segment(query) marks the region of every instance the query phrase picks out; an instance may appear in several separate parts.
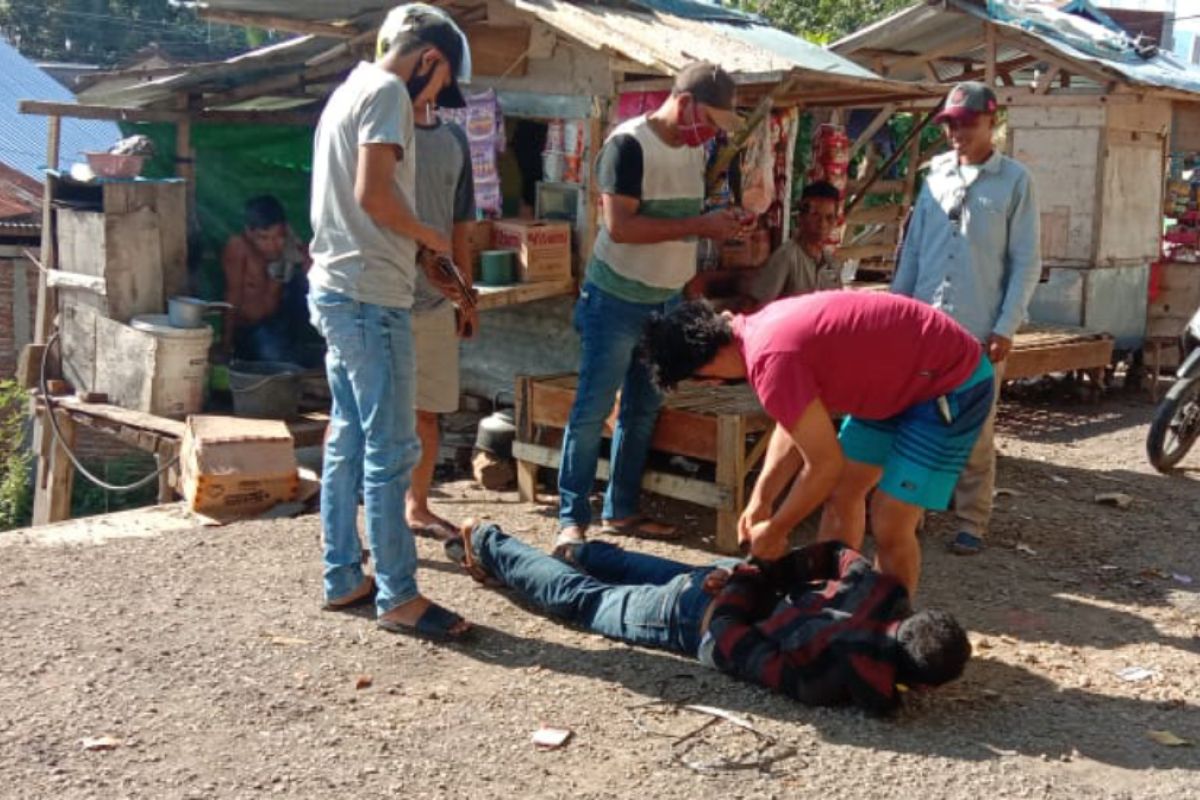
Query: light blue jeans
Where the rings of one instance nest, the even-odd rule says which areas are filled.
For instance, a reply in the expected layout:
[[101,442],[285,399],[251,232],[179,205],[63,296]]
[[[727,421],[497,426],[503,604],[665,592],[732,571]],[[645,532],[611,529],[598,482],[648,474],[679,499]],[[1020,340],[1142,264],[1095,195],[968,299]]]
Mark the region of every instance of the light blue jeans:
[[611,445],[610,474],[602,514],[603,520],[624,519],[637,513],[641,480],[662,398],[653,385],[647,368],[635,357],[635,350],[650,314],[669,310],[679,303],[678,296],[662,304],[640,304],[623,301],[586,282],[576,305],[573,322],[581,338],[582,354],[577,391],[564,436],[558,484],[560,498],[559,527],[588,526],[592,520],[588,497],[595,479],[605,421],[620,389],[621,403]]
[[405,520],[405,497],[421,448],[415,430],[414,362],[409,311],[358,302],[347,296],[314,288],[308,299],[313,323],[327,341],[326,367],[332,396],[331,422],[325,447],[321,494],[325,597],[332,600],[347,595],[363,581],[362,552],[357,529],[358,489],[362,486],[365,509],[366,535],[375,565],[377,613],[381,614],[418,596],[416,578],[417,556],[413,535]]

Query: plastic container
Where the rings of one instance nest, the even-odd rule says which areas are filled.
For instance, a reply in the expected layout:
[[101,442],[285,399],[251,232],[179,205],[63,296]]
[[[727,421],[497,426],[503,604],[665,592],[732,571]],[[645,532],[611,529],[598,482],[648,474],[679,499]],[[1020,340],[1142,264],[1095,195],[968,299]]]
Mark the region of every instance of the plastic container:
[[110,178],[133,178],[139,176],[144,164],[145,156],[139,155],[122,155],[110,153],[92,152],[84,152],[89,167],[96,176]]
[[283,362],[234,360],[230,363],[228,371],[230,389],[232,396],[235,416],[265,419],[290,419],[297,415],[301,393],[301,383],[304,376],[302,368],[294,364]]
[[485,285],[500,286],[512,284],[515,280],[515,252],[511,250],[489,250],[481,253],[480,262],[480,283]]
[[172,327],[166,314],[150,314],[135,316],[130,323],[131,328],[155,337],[156,343],[150,373],[147,377],[151,384],[148,412],[160,416],[181,417],[202,411],[208,379],[208,355],[213,339],[213,331],[208,327],[189,329]]

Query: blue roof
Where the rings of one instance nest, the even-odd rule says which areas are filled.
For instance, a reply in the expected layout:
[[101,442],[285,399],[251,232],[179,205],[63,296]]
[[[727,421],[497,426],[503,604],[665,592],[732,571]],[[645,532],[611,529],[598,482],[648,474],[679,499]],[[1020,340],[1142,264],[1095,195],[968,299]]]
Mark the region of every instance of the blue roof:
[[30,61],[4,40],[0,39],[0,119],[0,162],[41,182],[46,166],[59,169],[77,159],[81,151],[106,151],[121,138],[118,126],[111,122],[63,118],[61,127],[60,164],[45,165],[48,133],[48,119],[42,116],[21,114],[18,109],[19,101],[25,99],[59,102],[75,102],[73,94]]

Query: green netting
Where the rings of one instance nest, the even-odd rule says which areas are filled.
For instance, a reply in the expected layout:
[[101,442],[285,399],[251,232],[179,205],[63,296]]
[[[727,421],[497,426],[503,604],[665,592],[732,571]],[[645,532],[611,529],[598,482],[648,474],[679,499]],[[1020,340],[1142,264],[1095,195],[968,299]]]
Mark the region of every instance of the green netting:
[[[303,242],[310,240],[309,203],[313,132],[311,128],[294,126],[209,124],[193,123],[191,136],[195,159],[195,205],[198,227],[189,244],[189,261],[196,292],[207,299],[219,299],[224,291],[219,256],[229,237],[243,229],[243,207],[247,200],[260,194],[271,194],[279,199],[287,212],[290,225]],[[170,124],[123,124],[124,135],[142,134],[154,139],[157,154],[144,169],[145,177],[170,177],[175,175],[175,127]]]

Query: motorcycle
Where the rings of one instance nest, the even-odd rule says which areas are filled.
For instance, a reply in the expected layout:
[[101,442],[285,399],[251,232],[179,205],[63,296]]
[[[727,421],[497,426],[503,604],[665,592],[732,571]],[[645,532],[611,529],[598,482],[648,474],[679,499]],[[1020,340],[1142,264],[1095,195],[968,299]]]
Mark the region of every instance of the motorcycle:
[[1168,472],[1184,458],[1200,435],[1200,308],[1189,322],[1181,337],[1181,353],[1184,359],[1176,374],[1176,381],[1158,406],[1147,438],[1147,450],[1150,462],[1160,472]]

